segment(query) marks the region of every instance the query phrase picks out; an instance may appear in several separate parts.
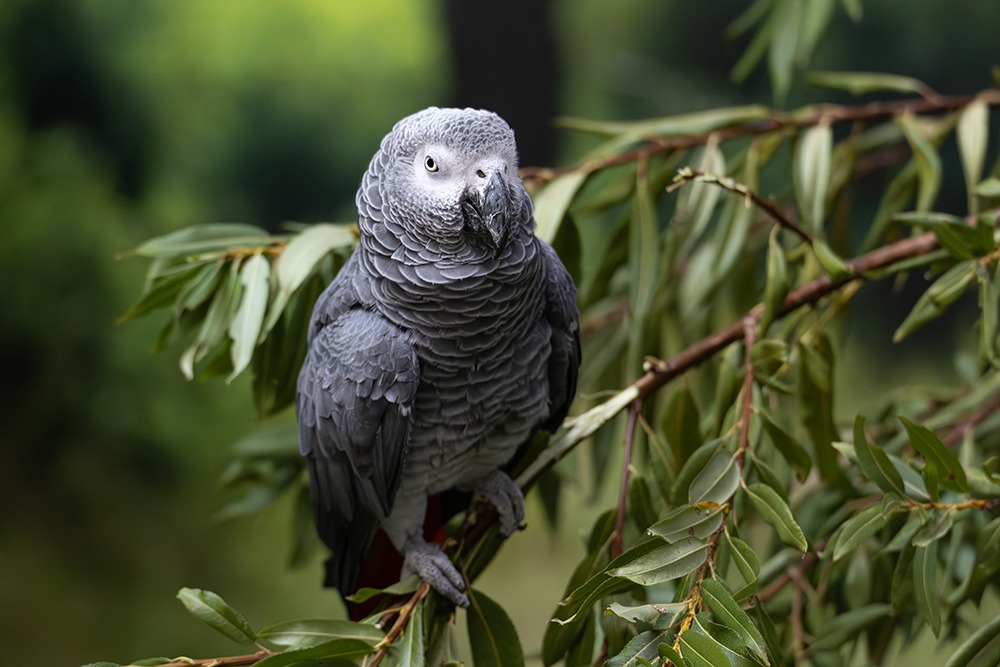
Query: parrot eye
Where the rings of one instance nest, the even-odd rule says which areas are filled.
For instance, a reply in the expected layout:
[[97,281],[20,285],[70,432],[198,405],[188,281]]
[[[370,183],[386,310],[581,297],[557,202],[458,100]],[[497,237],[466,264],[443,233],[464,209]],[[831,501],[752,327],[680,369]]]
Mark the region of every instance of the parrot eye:
[[428,172],[435,172],[439,171],[439,167],[437,163],[434,158],[428,155],[424,160],[424,166]]

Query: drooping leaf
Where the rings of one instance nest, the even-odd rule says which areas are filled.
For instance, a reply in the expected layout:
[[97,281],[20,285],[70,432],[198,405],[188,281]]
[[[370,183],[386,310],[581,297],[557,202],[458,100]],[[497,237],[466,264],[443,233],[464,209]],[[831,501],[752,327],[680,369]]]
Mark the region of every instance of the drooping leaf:
[[685,662],[691,667],[731,667],[723,646],[719,642],[712,638],[694,631],[688,631],[680,635],[680,647]]
[[981,98],[977,98],[962,111],[958,121],[956,132],[968,197],[969,212],[973,214],[977,213],[977,204],[974,190],[980,179],[985,159],[988,142],[989,124],[989,111],[986,101]]
[[829,122],[821,122],[801,133],[798,141],[793,164],[793,181],[798,209],[807,229],[814,235],[821,235],[823,227],[825,204],[829,189],[830,180],[832,145],[832,129]]
[[235,641],[246,644],[254,644],[258,637],[243,615],[228,605],[220,596],[210,591],[184,587],[178,592],[177,597],[192,614],[218,631]]
[[871,446],[868,442],[864,429],[864,418],[859,414],[854,421],[854,448],[862,471],[866,477],[887,493],[905,494],[905,489],[902,478],[885,453],[880,448]]
[[508,615],[501,606],[478,590],[470,589],[468,593],[470,604],[467,615],[468,623],[468,634],[475,667],[517,667],[524,664],[524,657],[516,630]]
[[914,158],[917,166],[918,184],[917,211],[931,211],[941,185],[942,173],[941,161],[935,149],[925,135],[923,129],[912,113],[906,112],[898,117],[898,121],[914,154]]
[[764,638],[746,613],[739,605],[724,584],[714,579],[706,579],[701,582],[702,598],[708,605],[713,615],[718,621],[738,634],[743,644],[757,663],[768,666],[770,662],[767,655]]
[[930,429],[915,423],[904,417],[899,417],[907,432],[911,443],[914,447],[925,459],[927,465],[932,466],[938,470],[938,474],[952,486],[962,492],[968,492],[969,488],[965,472],[955,453],[948,449]]
[[699,427],[700,417],[697,405],[686,383],[683,383],[671,396],[667,404],[661,423],[662,430],[667,441],[678,460],[685,461],[703,442]]
[[762,409],[758,409],[757,413],[760,417],[765,431],[776,448],[795,471],[801,480],[808,475],[812,465],[811,457],[806,449],[794,438],[778,425],[770,415]]
[[629,481],[628,486],[627,500],[628,514],[635,524],[638,530],[643,531],[657,521],[658,513],[654,507],[648,484],[641,475],[633,475]]
[[688,606],[686,602],[674,603],[654,603],[636,606],[626,606],[613,601],[606,610],[606,614],[611,614],[631,623],[642,622],[657,630],[664,630],[672,626],[679,620],[680,616],[687,612]]
[[959,298],[976,275],[976,268],[974,260],[968,260],[955,265],[934,282],[921,296],[906,318],[893,335],[894,342],[899,342],[918,328],[941,315],[946,307]]
[[373,650],[372,645],[364,641],[346,638],[337,638],[307,648],[293,649],[272,655],[254,664],[258,667],[313,667],[318,665],[334,667],[340,667],[352,664],[358,659],[371,654]]
[[759,331],[762,336],[774,320],[782,307],[790,286],[784,249],[778,240],[780,227],[775,226],[769,235],[764,302],[764,308],[759,321]]
[[808,654],[815,654],[819,652],[839,648],[875,622],[890,614],[890,605],[878,603],[869,605],[840,614],[829,620],[824,622],[821,632],[816,632],[814,641],[807,647]]
[[262,629],[257,633],[258,639],[280,646],[290,648],[307,648],[335,639],[351,639],[363,641],[373,645],[380,641],[385,633],[372,625],[337,619],[302,619],[278,623]]
[[873,72],[823,71],[814,71],[806,74],[805,81],[808,85],[846,91],[853,95],[858,96],[874,92],[892,92],[915,93],[922,95],[932,92],[929,86],[914,78],[905,76]]
[[808,543],[801,528],[795,520],[788,506],[778,493],[770,487],[760,483],[754,483],[747,486],[746,492],[751,501],[763,519],[773,527],[784,542],[804,552],[808,550]]
[[937,543],[931,543],[926,546],[915,548],[913,561],[914,589],[918,608],[922,616],[928,623],[935,636],[939,635],[941,624],[941,602],[938,597],[937,584]]
[[888,523],[880,505],[872,505],[850,518],[841,528],[834,550],[833,561],[838,560],[852,551],[863,542],[874,535]]
[[261,332],[269,297],[269,289],[270,263],[260,254],[255,254],[244,262],[240,275],[242,286],[242,299],[231,321],[228,332],[233,344],[230,349],[233,369],[226,382],[234,380],[250,363]]
[[650,526],[647,533],[659,537],[669,543],[676,542],[688,537],[694,537],[700,539],[706,539],[721,526],[724,516],[720,506],[699,506],[685,505],[673,511],[666,517]]
[[713,503],[720,504],[724,503],[732,496],[739,484],[740,470],[732,453],[723,448],[717,451],[693,480],[689,489],[689,502],[693,505],[701,503]]
[[623,648],[619,653],[604,663],[604,667],[640,667],[658,657],[658,646],[663,640],[663,636],[658,632],[648,630],[633,637]]
[[832,443],[838,438],[836,427],[833,422],[833,349],[826,335],[817,335],[813,341],[809,342],[802,340],[798,342],[797,348],[801,361],[799,365],[799,396],[803,422],[813,444],[815,461],[824,480],[837,479],[842,475]]
[[705,541],[694,538],[686,538],[680,541],[661,546],[620,567],[609,568],[608,574],[613,577],[621,577],[644,586],[654,585],[679,578],[693,571],[706,561],[708,545]]
[[759,559],[755,551],[744,541],[725,532],[722,536],[722,543],[728,548],[730,561],[735,565],[745,583],[743,587],[734,592],[733,596],[738,601],[746,599],[756,591],[761,568]]
[[534,210],[534,217],[536,221],[536,234],[545,241],[551,243],[555,238],[568,209],[576,194],[587,178],[588,174],[582,170],[578,170],[560,176],[551,181],[543,190],[533,196]]
[[773,18],[775,22],[769,45],[768,56],[769,71],[775,99],[779,101],[784,101],[791,86],[801,30],[802,16],[804,12],[804,0],[782,0],[776,4]]

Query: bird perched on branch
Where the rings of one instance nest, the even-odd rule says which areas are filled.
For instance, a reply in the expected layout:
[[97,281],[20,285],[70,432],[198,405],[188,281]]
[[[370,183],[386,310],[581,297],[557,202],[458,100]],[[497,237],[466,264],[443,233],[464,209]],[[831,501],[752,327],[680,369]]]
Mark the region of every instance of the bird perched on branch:
[[524,521],[523,493],[502,469],[538,429],[554,430],[564,418],[575,391],[580,356],[578,311],[573,280],[551,247],[533,234],[532,204],[518,176],[516,146],[512,129],[494,113],[479,110],[430,108],[400,120],[382,142],[362,180],[357,196],[361,243],[315,305],[308,336],[308,353],[298,378],[297,405],[301,452],[307,459],[314,516],[319,535],[333,553],[327,563],[327,584],[351,593],[376,531],[382,528],[403,558],[403,575],[415,572],[452,603],[468,606],[463,578],[438,544],[424,540],[424,520],[429,497],[454,488],[475,493],[497,508],[502,536],[509,536]]

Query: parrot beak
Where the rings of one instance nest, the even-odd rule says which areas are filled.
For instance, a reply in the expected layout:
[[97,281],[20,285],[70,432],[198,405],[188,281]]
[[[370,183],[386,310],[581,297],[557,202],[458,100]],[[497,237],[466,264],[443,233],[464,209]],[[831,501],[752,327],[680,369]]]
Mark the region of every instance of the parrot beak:
[[513,219],[513,204],[506,185],[500,173],[494,171],[489,174],[488,179],[483,187],[470,189],[463,200],[462,207],[465,218],[465,229],[468,234],[485,244],[497,255],[505,248],[510,236]]

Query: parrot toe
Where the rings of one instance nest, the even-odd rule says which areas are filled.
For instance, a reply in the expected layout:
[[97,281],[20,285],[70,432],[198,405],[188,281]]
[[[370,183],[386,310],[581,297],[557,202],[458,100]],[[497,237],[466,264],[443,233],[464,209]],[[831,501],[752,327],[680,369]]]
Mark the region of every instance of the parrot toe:
[[413,540],[406,544],[402,577],[415,573],[425,581],[436,591],[455,605],[466,608],[470,605],[469,600],[463,592],[465,585],[464,579],[447,556],[443,551],[440,544]]
[[513,480],[504,472],[496,470],[478,483],[475,493],[495,508],[499,516],[501,537],[507,538],[517,530],[522,528],[525,515],[523,497],[523,493]]

